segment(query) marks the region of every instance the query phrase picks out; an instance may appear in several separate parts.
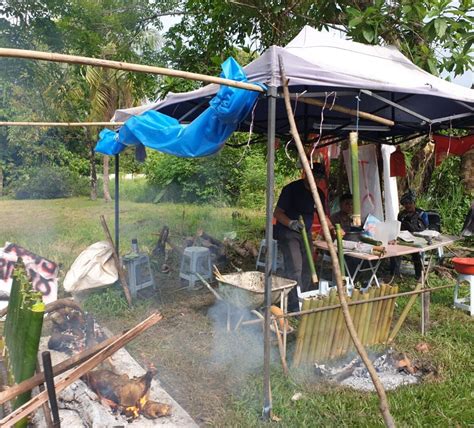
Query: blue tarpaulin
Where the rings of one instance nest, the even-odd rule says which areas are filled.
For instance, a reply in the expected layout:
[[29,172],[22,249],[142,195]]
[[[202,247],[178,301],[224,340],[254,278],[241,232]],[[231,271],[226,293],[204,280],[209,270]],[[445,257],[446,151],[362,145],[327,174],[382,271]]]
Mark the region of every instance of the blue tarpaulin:
[[[115,155],[124,150],[126,146],[142,144],[146,147],[181,157],[201,157],[211,155],[220,150],[226,140],[251,111],[257,99],[259,93],[252,91],[225,86],[221,86],[215,97],[209,102],[210,106],[199,116],[189,124],[180,124],[178,120],[164,114],[151,110],[139,116],[130,117],[117,132],[106,129],[101,131],[95,151],[107,155]],[[222,65],[221,77],[238,81],[246,82],[247,78],[242,68],[233,58],[229,58]]]

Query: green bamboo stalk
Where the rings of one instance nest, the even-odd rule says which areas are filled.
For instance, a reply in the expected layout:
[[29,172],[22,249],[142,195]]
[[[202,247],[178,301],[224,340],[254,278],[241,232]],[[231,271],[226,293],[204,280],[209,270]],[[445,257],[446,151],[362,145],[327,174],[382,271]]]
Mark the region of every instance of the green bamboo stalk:
[[[389,302],[388,300],[384,300],[379,302],[379,308],[378,312],[379,312],[377,323],[377,327],[375,337],[374,343],[378,344],[380,341],[383,326],[386,310],[386,306]],[[382,284],[380,288],[381,289],[380,293],[380,297],[386,296],[386,295],[390,293],[390,290],[388,285]]]
[[[371,329],[370,340],[367,345],[372,345],[376,342],[375,341],[377,333],[377,326],[380,313],[380,301],[376,301],[378,302],[374,302],[373,315],[371,322]],[[376,298],[381,296],[381,288],[376,288],[374,297],[376,297]]]
[[[378,343],[384,343],[386,339],[386,328],[387,322],[389,318],[389,314],[391,303],[391,299],[386,301],[385,302],[383,313],[381,326],[378,338]],[[387,288],[386,295],[392,295],[393,293],[393,287],[387,285]]]
[[[365,338],[367,323],[369,311],[370,303],[367,303],[359,306],[361,306],[361,314],[360,316],[361,320],[359,328],[360,332],[360,337],[361,341],[365,346]],[[366,293],[362,293],[361,296],[361,300],[368,300],[369,298],[369,294],[368,292]]]
[[342,239],[342,229],[340,224],[336,224],[335,227],[336,227],[337,247],[339,262],[342,277],[345,277],[345,272],[344,255]]
[[[315,324],[316,313],[311,313],[309,317],[306,328],[305,340],[304,340],[301,360],[304,364],[309,362],[309,352],[312,338],[314,334],[314,330]],[[317,299],[310,299],[310,309],[313,309],[317,307],[319,303]]]
[[353,215],[352,217],[354,226],[361,226],[361,202],[360,198],[359,175],[359,166],[358,143],[358,132],[350,132],[350,141],[349,148],[350,146],[351,169],[352,186],[353,204]]
[[[323,331],[325,335],[322,345],[320,360],[327,360],[329,356],[330,349],[335,331],[335,323],[337,315],[337,310],[333,309],[328,311],[328,315],[326,319],[326,323]],[[329,305],[334,305],[337,301],[337,292],[333,290],[329,297]]]
[[302,216],[300,214],[299,219],[300,223],[302,223],[303,227],[301,231],[302,236],[305,249],[308,261],[308,265],[310,269],[312,282],[313,284],[317,284],[318,283],[318,279],[311,250],[308,237],[306,230],[305,224]]
[[[349,349],[352,342],[346,325],[344,324],[343,330],[344,332],[344,336],[343,341],[341,345],[341,354],[343,354],[347,353],[348,349]],[[356,301],[360,300],[361,294],[359,290],[360,289],[354,289],[352,293],[351,301]],[[349,310],[351,318],[354,320],[355,313],[356,309],[356,307],[361,305],[352,305],[354,306],[349,306]]]
[[[390,305],[388,311],[388,318],[386,322],[384,335],[383,342],[387,343],[391,325],[392,323],[394,312],[396,302],[396,298],[392,298],[394,299],[390,299]],[[396,286],[392,287],[392,294],[397,294],[399,290],[399,286]]]
[[[319,339],[317,347],[315,351],[314,361],[321,361],[323,354],[324,347],[327,340],[327,327],[328,319],[330,315],[331,310],[327,310],[323,312],[320,320],[319,333]],[[323,297],[322,302],[322,307],[329,306],[331,301],[331,296],[335,296],[335,290],[331,290],[327,296]]]
[[[301,356],[303,347],[303,343],[305,338],[306,332],[306,326],[308,321],[309,315],[303,315],[300,324],[298,328],[298,332],[296,341],[294,357],[292,367],[299,367],[301,360]],[[308,310],[311,303],[309,299],[304,299],[302,305],[302,310]]]
[[[315,358],[316,351],[320,343],[321,333],[321,327],[322,311],[314,314],[315,316],[311,341],[308,353],[308,360],[311,365],[316,361]],[[322,307],[323,303],[323,299],[318,299],[317,301],[316,308]]]
[[[370,302],[372,303],[368,303],[368,305],[367,316],[365,320],[364,331],[364,341],[363,343],[366,347],[370,342],[370,338],[372,330],[371,322],[372,320],[374,308],[374,303],[376,302]],[[368,296],[369,300],[375,297],[375,289],[376,288],[372,287],[369,289]]]
[[[24,350],[24,356],[21,363],[21,369],[18,383],[30,378],[35,374],[36,365],[43,322],[44,317],[45,305],[42,301],[41,293],[37,293],[37,300],[27,309],[30,313],[29,318],[28,328],[25,333]],[[16,409],[31,399],[31,390],[18,396],[14,404],[14,409]],[[26,427],[28,422],[27,418],[25,418],[15,424],[15,427]],[[35,294],[31,293],[31,297],[33,298]]]
[[336,318],[334,329],[334,334],[333,339],[331,345],[329,349],[328,358],[332,359],[339,355],[338,352],[339,352],[343,333],[343,328],[345,325],[343,317],[342,311],[340,308],[335,310],[336,312]]
[[363,319],[362,317],[363,305],[358,305],[357,308],[354,313],[354,326],[358,336],[360,337],[361,335],[362,325]]

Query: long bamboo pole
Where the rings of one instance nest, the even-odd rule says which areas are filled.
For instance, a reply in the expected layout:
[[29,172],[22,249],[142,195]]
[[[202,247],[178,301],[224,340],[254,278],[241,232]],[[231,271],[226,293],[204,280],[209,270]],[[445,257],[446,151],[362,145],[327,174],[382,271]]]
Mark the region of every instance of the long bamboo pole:
[[395,423],[390,413],[387,399],[384,388],[366,351],[359,339],[349,312],[349,307],[348,307],[336,252],[332,240],[323,207],[316,186],[314,178],[301,141],[293,114],[287,80],[281,55],[279,55],[280,71],[287,113],[292,136],[295,142],[301,162],[304,168],[313,196],[319,218],[322,228],[324,237],[327,243],[329,252],[331,256],[333,271],[335,275],[338,294],[347,327],[358,352],[367,368],[372,380],[380,400],[380,410],[384,419],[386,426],[391,428],[395,428]]
[[[161,314],[155,313],[121,336],[114,342],[80,365],[68,374],[56,384],[56,393],[59,393],[86,373],[94,368],[127,344],[127,343],[162,319]],[[13,426],[17,422],[35,410],[48,400],[47,391],[43,391],[26,403],[5,417],[0,422],[0,426],[5,428]]]
[[[369,113],[363,111],[359,111],[341,106],[336,104],[331,107],[331,110],[347,114],[353,116],[358,117],[382,124],[388,126],[394,126],[395,122],[391,120]],[[325,107],[325,102],[312,98],[298,97],[298,102],[316,106]]]
[[127,71],[148,73],[152,74],[163,75],[223,85],[264,93],[265,91],[261,86],[249,83],[241,82],[223,78],[201,74],[188,72],[160,67],[123,62],[79,56],[38,51],[4,48],[0,48],[0,57],[20,58],[72,64],[88,66],[96,66]]
[[48,127],[74,127],[93,126],[114,127],[123,125],[126,122],[35,122],[27,121],[23,122],[19,121],[0,121],[0,126],[18,127],[25,126]]
[[350,138],[349,151],[350,155],[351,165],[352,192],[353,198],[353,209],[352,222],[354,226],[361,226],[361,203],[360,194],[359,171],[358,141],[358,132],[352,132],[349,134]]

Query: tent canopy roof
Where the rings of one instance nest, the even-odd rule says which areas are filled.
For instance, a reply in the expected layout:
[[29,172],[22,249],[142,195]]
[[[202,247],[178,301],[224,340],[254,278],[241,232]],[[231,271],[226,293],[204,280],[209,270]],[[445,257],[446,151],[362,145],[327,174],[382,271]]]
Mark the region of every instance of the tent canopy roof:
[[[282,58],[291,92],[295,97],[306,97],[319,99],[327,105],[323,108],[296,101],[295,115],[300,132],[306,133],[323,131],[323,135],[343,136],[357,126],[363,137],[378,139],[390,136],[410,136],[448,128],[468,128],[474,126],[474,91],[436,77],[420,69],[393,47],[372,46],[341,39],[317,31],[306,25],[297,36],[285,47],[272,46],[259,57],[244,68],[250,82],[281,87],[278,57]],[[113,119],[120,121],[153,109],[186,122],[193,120],[208,106],[208,102],[218,90],[218,85],[211,84],[197,90],[178,94],[170,93],[165,100],[131,109],[117,110]],[[254,131],[266,133],[267,105],[262,95],[253,114],[249,115],[239,130],[248,130],[250,123],[254,121]],[[339,106],[371,113],[394,121],[396,126],[388,127],[331,110],[333,103]],[[276,125],[277,134],[284,135],[290,131],[283,101],[280,96],[277,102]]]

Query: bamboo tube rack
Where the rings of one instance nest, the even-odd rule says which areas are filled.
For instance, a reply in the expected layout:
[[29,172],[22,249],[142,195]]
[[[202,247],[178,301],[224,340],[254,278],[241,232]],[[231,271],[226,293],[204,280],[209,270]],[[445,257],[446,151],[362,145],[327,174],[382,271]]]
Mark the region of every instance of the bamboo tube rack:
[[[301,326],[298,330],[293,367],[297,367],[301,365],[308,365],[340,357],[354,349],[346,326],[343,321],[342,311],[339,305],[334,305],[337,299],[337,292],[333,291],[327,296],[303,300],[303,310],[314,310],[312,312],[303,316]],[[363,293],[358,290],[354,290],[352,296],[348,298],[351,317],[353,318],[356,331],[364,346],[368,346],[387,342],[392,322],[395,305],[395,299],[398,294],[398,287],[393,287],[389,285],[383,285],[379,288],[370,288],[368,292]]]

